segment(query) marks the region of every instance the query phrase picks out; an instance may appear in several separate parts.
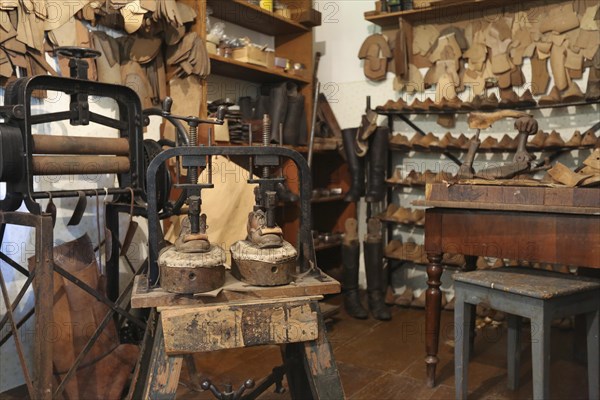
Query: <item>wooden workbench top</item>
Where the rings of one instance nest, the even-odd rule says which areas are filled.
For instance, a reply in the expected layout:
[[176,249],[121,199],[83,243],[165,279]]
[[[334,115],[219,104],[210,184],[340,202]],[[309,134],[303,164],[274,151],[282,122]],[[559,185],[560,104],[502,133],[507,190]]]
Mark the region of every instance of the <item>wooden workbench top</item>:
[[220,289],[210,293],[191,295],[187,295],[171,293],[159,287],[147,289],[147,277],[142,275],[135,278],[131,300],[131,308],[146,308],[180,306],[224,303],[235,301],[289,298],[307,296],[316,296],[339,293],[341,289],[339,282],[325,274],[318,276],[305,276],[287,285],[268,287],[259,287],[240,282],[227,271],[225,285]]
[[426,187],[426,194],[425,201],[417,204],[432,207],[474,209],[500,210],[559,213],[600,215],[600,188],[537,187],[529,186],[504,186],[491,184],[487,185],[428,183]]

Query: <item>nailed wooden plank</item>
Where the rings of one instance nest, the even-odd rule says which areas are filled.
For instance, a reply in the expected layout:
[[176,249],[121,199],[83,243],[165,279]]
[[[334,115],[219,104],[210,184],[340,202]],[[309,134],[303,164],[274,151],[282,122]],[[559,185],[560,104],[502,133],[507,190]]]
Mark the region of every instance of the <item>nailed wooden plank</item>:
[[600,214],[600,191],[596,188],[531,187],[527,186],[467,185],[459,184],[448,186],[442,183],[427,184],[425,203],[420,205],[432,207],[499,210],[516,211],[548,212],[578,214]]
[[600,189],[596,188],[578,188],[574,190],[573,205],[579,207],[600,207]]
[[162,310],[161,317],[164,329],[166,354],[185,354],[268,344],[280,344],[301,342],[315,340],[318,336],[317,314],[311,307],[312,300],[302,299],[280,299],[246,303],[215,305]]
[[143,398],[146,399],[158,400],[175,399],[175,395],[177,390],[182,364],[183,356],[169,356],[165,351],[164,328],[159,318],[156,328],[150,362],[149,373],[144,390]]
[[565,205],[574,204],[574,200],[575,188],[565,188],[558,190],[555,188],[544,188],[544,205],[549,206],[561,206]]
[[147,278],[143,275],[136,277],[133,288],[131,302],[132,308],[146,308],[191,305],[210,304],[232,301],[248,300],[266,298],[282,298],[306,296],[313,296],[340,293],[340,283],[327,275],[320,277],[307,276],[288,285],[273,287],[258,287],[245,284],[233,278],[228,271],[225,288],[215,297],[208,297],[170,293],[159,287],[147,289]]
[[502,202],[505,204],[515,204],[540,205],[540,206],[544,204],[544,194],[542,188],[511,187],[502,187],[503,195]]
[[311,389],[314,398],[321,399],[339,399],[346,398],[341,383],[341,381],[330,343],[328,339],[322,315],[318,315],[319,321],[319,334],[317,339],[303,343],[304,350],[303,352],[304,364]]

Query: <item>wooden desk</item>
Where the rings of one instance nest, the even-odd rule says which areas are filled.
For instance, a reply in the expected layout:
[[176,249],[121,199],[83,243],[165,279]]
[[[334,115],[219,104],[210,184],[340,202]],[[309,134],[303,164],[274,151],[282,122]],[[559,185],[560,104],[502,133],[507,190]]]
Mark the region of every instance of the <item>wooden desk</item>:
[[467,265],[466,270],[474,270],[477,256],[484,256],[549,263],[554,263],[580,267],[600,268],[600,188],[567,188],[472,185],[457,184],[448,187],[441,183],[427,185],[425,205],[431,207],[426,212],[425,237],[425,249],[430,263],[427,269],[426,316],[426,352],[427,384],[431,387],[435,386],[435,374],[438,358],[441,301],[440,280],[443,270],[441,262],[443,253],[457,253],[466,255]]

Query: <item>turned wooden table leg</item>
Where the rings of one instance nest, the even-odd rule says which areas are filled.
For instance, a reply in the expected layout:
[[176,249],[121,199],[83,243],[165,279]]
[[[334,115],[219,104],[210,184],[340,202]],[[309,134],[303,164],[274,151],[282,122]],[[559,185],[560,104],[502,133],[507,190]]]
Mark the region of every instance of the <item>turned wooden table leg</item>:
[[436,367],[439,360],[437,356],[438,352],[440,325],[441,303],[441,298],[442,294],[440,288],[441,282],[440,280],[443,272],[443,268],[441,263],[442,257],[442,253],[428,253],[429,264],[427,270],[428,281],[427,279],[428,288],[426,292],[426,353],[427,355],[425,359],[427,371],[427,383],[428,387],[435,387],[435,379]]

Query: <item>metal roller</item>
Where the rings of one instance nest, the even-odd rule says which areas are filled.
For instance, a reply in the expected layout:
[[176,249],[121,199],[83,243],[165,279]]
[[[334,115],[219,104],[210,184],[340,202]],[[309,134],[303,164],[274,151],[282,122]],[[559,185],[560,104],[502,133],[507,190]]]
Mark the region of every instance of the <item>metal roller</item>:
[[120,174],[130,172],[130,162],[129,157],[115,156],[34,156],[32,158],[34,175],[73,175],[78,174],[85,175],[90,174],[115,173]]
[[129,156],[129,141],[125,138],[105,138],[66,136],[36,135],[32,135],[33,143],[33,154],[62,154],[85,155],[104,155]]

